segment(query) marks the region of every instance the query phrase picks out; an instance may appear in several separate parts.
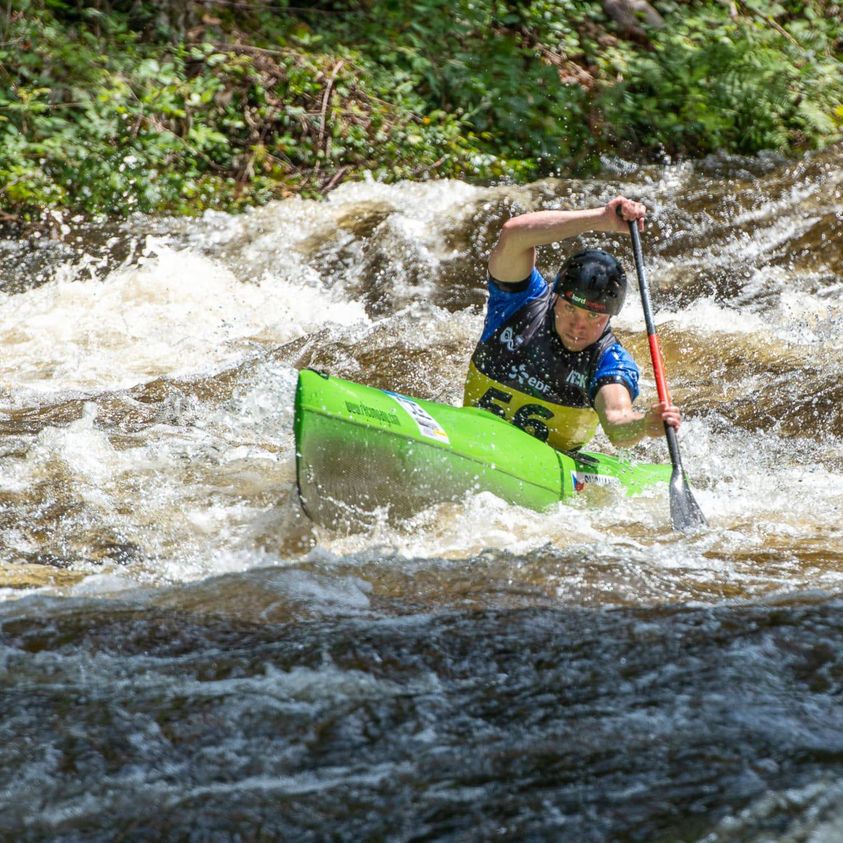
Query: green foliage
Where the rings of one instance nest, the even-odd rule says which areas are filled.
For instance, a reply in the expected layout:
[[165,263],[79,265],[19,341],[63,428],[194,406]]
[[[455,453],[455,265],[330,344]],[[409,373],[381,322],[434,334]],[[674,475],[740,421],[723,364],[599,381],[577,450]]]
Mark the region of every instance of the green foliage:
[[829,143],[840,136],[843,77],[838,59],[843,35],[839,0],[746,0],[733,18],[718,0],[657,2],[668,25],[634,40],[624,40],[598,3],[587,0],[259,0],[243,3],[148,0],[100,0],[95,4],[62,0],[14,0],[0,34],[0,203],[8,215],[31,219],[50,207],[120,215],[135,211],[193,213],[209,208],[233,209],[289,195],[319,196],[343,180],[369,173],[381,180],[454,176],[472,180],[527,179],[554,172],[576,174],[595,170],[600,152],[616,150],[633,157],[663,150],[675,155],[698,155],[718,149],[752,153],[769,147],[789,152]]
[[[608,117],[617,142],[645,149],[662,148],[674,154],[697,156],[721,149],[750,154],[766,149],[790,152],[820,146],[839,135],[843,81],[840,62],[832,52],[835,27],[842,28],[830,20],[814,21],[809,31],[803,19],[789,20],[782,5],[756,2],[757,14],[731,19],[725,9],[687,8],[673,17],[671,27],[653,35],[653,51],[643,55],[622,44],[603,55],[605,73],[622,77],[622,81],[604,89],[599,104]],[[784,25],[774,22],[773,13],[784,19]]]

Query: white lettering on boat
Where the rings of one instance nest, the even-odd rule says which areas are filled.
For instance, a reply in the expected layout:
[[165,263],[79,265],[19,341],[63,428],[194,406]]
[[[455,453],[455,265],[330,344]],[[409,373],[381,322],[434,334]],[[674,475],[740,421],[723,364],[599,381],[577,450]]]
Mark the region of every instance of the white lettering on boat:
[[424,436],[449,445],[449,437],[445,431],[427,411],[412,399],[394,392],[384,390],[384,392],[395,400],[404,408],[417,424],[420,433]]
[[347,411],[355,415],[362,415],[371,420],[375,420],[381,422],[394,426],[401,426],[397,413],[391,411],[387,412],[365,404],[354,402],[346,401],[345,404]]
[[574,487],[576,491],[581,491],[586,484],[592,484],[604,486],[621,486],[620,480],[616,477],[601,475],[591,473],[577,472],[572,472],[572,477],[574,481]]

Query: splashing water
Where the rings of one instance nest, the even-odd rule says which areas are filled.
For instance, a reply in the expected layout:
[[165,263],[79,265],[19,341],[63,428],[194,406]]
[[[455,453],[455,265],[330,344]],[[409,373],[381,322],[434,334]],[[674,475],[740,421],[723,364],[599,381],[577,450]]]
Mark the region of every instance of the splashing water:
[[[0,669],[1,821],[19,840],[138,839],[325,839],[474,839],[820,841],[839,837],[840,560],[843,555],[843,392],[840,363],[843,259],[840,149],[790,165],[724,160],[663,168],[625,167],[617,180],[477,188],[457,182],[345,185],[323,203],[289,200],[236,217],[213,213],[200,220],[135,218],[111,242],[115,258],[95,273],[84,250],[55,249],[37,278],[11,277],[0,297],[0,404],[2,408]],[[338,376],[439,401],[459,404],[465,367],[481,327],[486,258],[503,219],[522,210],[598,204],[621,192],[645,197],[652,214],[644,246],[672,392],[685,411],[681,452],[710,528],[685,537],[670,531],[666,489],[627,500],[604,488],[539,514],[482,493],[430,508],[397,525],[384,518],[349,536],[311,525],[296,500],[292,409],[297,369],[313,364]],[[643,403],[655,396],[638,300],[632,294],[615,328],[642,368]],[[638,459],[664,461],[664,443],[652,439],[629,452]],[[629,263],[625,240],[588,235],[582,241],[614,249]],[[540,268],[550,275],[570,245],[540,254]]]

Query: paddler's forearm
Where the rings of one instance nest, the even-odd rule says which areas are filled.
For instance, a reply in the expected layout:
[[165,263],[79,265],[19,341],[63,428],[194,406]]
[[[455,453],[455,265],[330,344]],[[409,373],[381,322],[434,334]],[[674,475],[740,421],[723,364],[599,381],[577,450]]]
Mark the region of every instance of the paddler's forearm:
[[617,419],[612,421],[604,420],[601,426],[614,447],[624,448],[633,446],[649,435],[647,416],[632,412],[627,419]]
[[522,249],[549,244],[577,236],[590,231],[612,231],[611,219],[607,219],[606,207],[592,209],[565,211],[550,210],[527,213],[510,219],[502,226],[501,240],[507,239],[513,247]]
[[613,445],[617,447],[631,447],[646,437],[660,437],[664,435],[664,425],[668,424],[678,430],[681,423],[681,413],[676,406],[668,402],[659,402],[651,406],[646,413],[640,413],[633,409],[626,387],[617,384],[609,384],[600,389],[596,397],[595,406],[602,428]]
[[526,278],[535,264],[537,247],[568,239],[590,231],[611,231],[616,224],[613,217],[607,212],[607,206],[602,208],[568,211],[543,211],[527,213],[510,219],[503,226],[498,240],[490,256],[489,270],[492,277],[502,282],[516,282]]

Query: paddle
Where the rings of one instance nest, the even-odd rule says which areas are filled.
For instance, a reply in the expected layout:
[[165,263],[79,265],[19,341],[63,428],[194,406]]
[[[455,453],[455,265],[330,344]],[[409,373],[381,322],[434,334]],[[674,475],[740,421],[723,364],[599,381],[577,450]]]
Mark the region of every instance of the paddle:
[[[673,427],[665,424],[665,432],[673,470],[669,484],[671,517],[673,529],[684,532],[708,524],[691,491],[683,470],[676,431]],[[662,361],[661,351],[653,320],[648,283],[644,265],[640,239],[636,221],[628,221],[632,244],[652,363],[659,400],[663,402],[670,402]],[[618,207],[618,216],[622,215]]]

